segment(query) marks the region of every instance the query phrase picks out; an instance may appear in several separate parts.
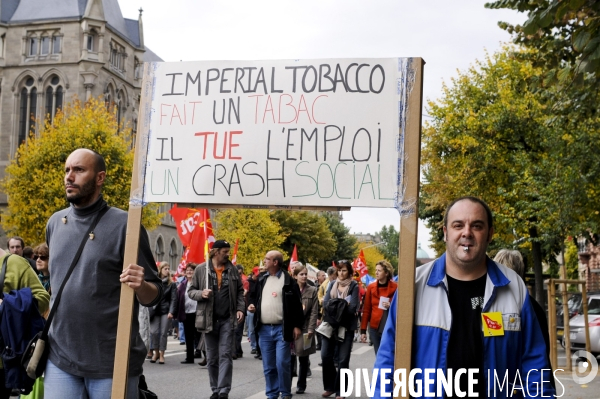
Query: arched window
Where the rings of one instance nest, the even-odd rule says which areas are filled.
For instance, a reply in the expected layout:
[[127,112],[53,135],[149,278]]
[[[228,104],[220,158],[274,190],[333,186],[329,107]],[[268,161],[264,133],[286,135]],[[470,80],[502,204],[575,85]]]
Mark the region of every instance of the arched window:
[[104,94],[105,106],[107,110],[111,110],[111,108],[113,104],[114,99],[112,86],[110,83],[106,88]]
[[25,79],[25,83],[20,93],[20,106],[19,119],[18,142],[19,145],[23,143],[27,140],[28,134],[35,126],[35,120],[37,104],[37,90],[34,86],[34,80],[31,76]]
[[155,251],[155,255],[156,261],[160,262],[161,261],[163,260],[164,250],[164,244],[163,240],[161,236],[159,236],[156,241]]
[[121,123],[122,110],[123,106],[122,92],[120,90],[117,95],[116,108],[117,106],[116,114],[117,112],[117,121],[118,131],[120,131]]
[[63,100],[63,88],[59,85],[60,81],[59,77],[57,75],[53,75],[50,80],[50,84],[47,88],[45,92],[46,107],[45,108],[45,118],[47,118],[52,122],[57,110],[62,108]]
[[177,271],[177,267],[179,262],[179,256],[177,248],[177,243],[175,239],[172,239],[170,245],[169,257],[169,261],[171,268],[171,270],[176,271]]

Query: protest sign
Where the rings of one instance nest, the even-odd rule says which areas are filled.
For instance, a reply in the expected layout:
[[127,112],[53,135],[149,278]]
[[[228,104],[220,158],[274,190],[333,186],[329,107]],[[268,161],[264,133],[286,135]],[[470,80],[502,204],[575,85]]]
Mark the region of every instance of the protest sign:
[[[419,58],[391,58],[387,59],[341,59],[273,61],[217,61],[162,63],[147,63],[144,68],[136,141],[136,150],[131,188],[124,267],[136,260],[142,207],[146,202],[201,203],[205,207],[241,207],[339,209],[353,206],[397,208],[401,216],[395,368],[410,368],[412,329],[399,327],[413,325],[413,312],[419,178],[423,60]],[[134,291],[124,284],[121,294],[112,395],[112,399],[125,399],[134,299]]]
[[151,64],[148,78],[153,82],[142,202],[158,202],[257,205],[398,207],[400,195],[397,189],[402,178],[403,137],[399,128],[406,109],[407,87],[410,83],[407,59],[356,59],[180,62]]

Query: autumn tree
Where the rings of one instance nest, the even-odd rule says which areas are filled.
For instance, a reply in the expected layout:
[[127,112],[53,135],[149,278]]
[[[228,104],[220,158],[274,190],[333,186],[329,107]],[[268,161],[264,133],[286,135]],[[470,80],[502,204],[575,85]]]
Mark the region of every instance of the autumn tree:
[[558,121],[546,94],[532,88],[529,84],[533,77],[539,77],[544,71],[514,55],[514,49],[505,49],[457,76],[451,87],[444,87],[442,99],[429,104],[432,120],[424,130],[423,141],[424,179],[420,216],[428,219],[428,225],[435,233],[437,242],[434,246],[439,253],[444,244],[440,241],[441,215],[451,200],[464,195],[476,195],[488,202],[495,215],[495,238],[490,249],[492,253],[499,248],[517,247],[530,256],[536,276],[536,299],[543,303],[542,262],[554,263],[566,236],[576,234],[591,223],[595,226],[598,218],[591,194],[599,190],[598,131],[580,124],[577,130],[570,129],[567,117]]
[[[380,251],[381,245],[375,245],[371,242],[360,242],[357,247],[359,251],[362,249],[365,256],[365,260],[367,264],[367,268],[370,276],[375,276],[375,270],[377,262],[385,259],[384,254]],[[397,269],[394,270],[397,272]]]
[[379,233],[378,233],[384,243],[378,248],[381,253],[392,265],[395,271],[398,271],[399,240],[399,233],[392,224],[388,226],[383,226]]
[[520,0],[498,0],[486,4],[486,8],[499,9],[510,9],[526,13],[528,18],[524,23],[515,25],[504,22],[499,23],[500,27],[513,34],[514,43],[537,51],[524,54],[533,65],[543,69],[543,82],[547,85],[552,84],[567,85],[574,84],[584,86],[585,75],[592,80],[592,86],[587,85],[587,89],[597,86],[600,75],[600,2],[593,0],[560,0],[542,1]]
[[341,213],[337,212],[323,212],[323,216],[337,244],[335,252],[330,259],[320,259],[318,266],[320,269],[325,270],[332,265],[332,260],[339,260],[344,259],[348,260],[357,257],[357,242],[355,237],[349,233],[350,229],[343,222]]
[[[48,219],[54,212],[69,206],[65,195],[64,180],[64,163],[71,152],[79,148],[89,148],[104,156],[107,166],[106,178],[102,192],[104,199],[112,206],[123,209],[128,209],[130,188],[133,165],[133,153],[129,139],[131,135],[131,129],[126,126],[118,127],[115,114],[106,110],[103,100],[93,99],[85,103],[76,99],[56,113],[52,122],[48,120],[38,124],[41,128],[38,135],[31,133],[27,141],[19,147],[15,156],[6,169],[6,176],[1,182],[3,190],[8,194],[8,211],[3,217],[4,228],[11,234],[19,234],[26,242],[39,243],[45,241],[45,226]],[[154,228],[160,223],[162,215],[158,214],[158,204],[150,204],[143,209],[143,225],[150,230]]]
[[290,256],[293,250],[294,245],[297,245],[299,261],[306,263],[317,264],[322,260],[331,260],[336,252],[337,244],[333,234],[330,230],[327,222],[325,218],[321,213],[309,211],[275,211],[271,213],[271,218],[280,225],[284,235],[286,236],[285,240],[281,245],[285,255]]
[[279,250],[285,252],[280,248],[286,237],[286,236],[277,222],[270,217],[270,210],[227,209],[229,210],[218,210],[215,219],[215,238],[226,240],[233,244],[239,238],[239,242],[237,262],[243,265],[246,273],[249,273],[253,267],[258,265],[268,251],[273,250]]

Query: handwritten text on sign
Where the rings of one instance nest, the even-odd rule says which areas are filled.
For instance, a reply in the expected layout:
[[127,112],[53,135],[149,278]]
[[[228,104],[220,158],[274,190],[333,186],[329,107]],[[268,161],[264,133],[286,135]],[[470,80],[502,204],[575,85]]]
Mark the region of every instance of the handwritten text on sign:
[[251,205],[347,206],[393,207],[397,188],[399,118],[398,111],[399,59],[337,59],[331,60],[259,61],[182,62],[151,64],[154,84],[144,191],[144,201],[151,202],[207,203]]

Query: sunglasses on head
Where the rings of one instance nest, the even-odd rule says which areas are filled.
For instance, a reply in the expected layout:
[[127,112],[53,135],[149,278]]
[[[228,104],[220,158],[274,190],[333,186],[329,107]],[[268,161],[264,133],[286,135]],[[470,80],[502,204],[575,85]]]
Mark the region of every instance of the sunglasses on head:
[[39,258],[40,259],[43,261],[44,261],[48,260],[48,256],[38,255],[34,255],[33,259],[36,260]]

